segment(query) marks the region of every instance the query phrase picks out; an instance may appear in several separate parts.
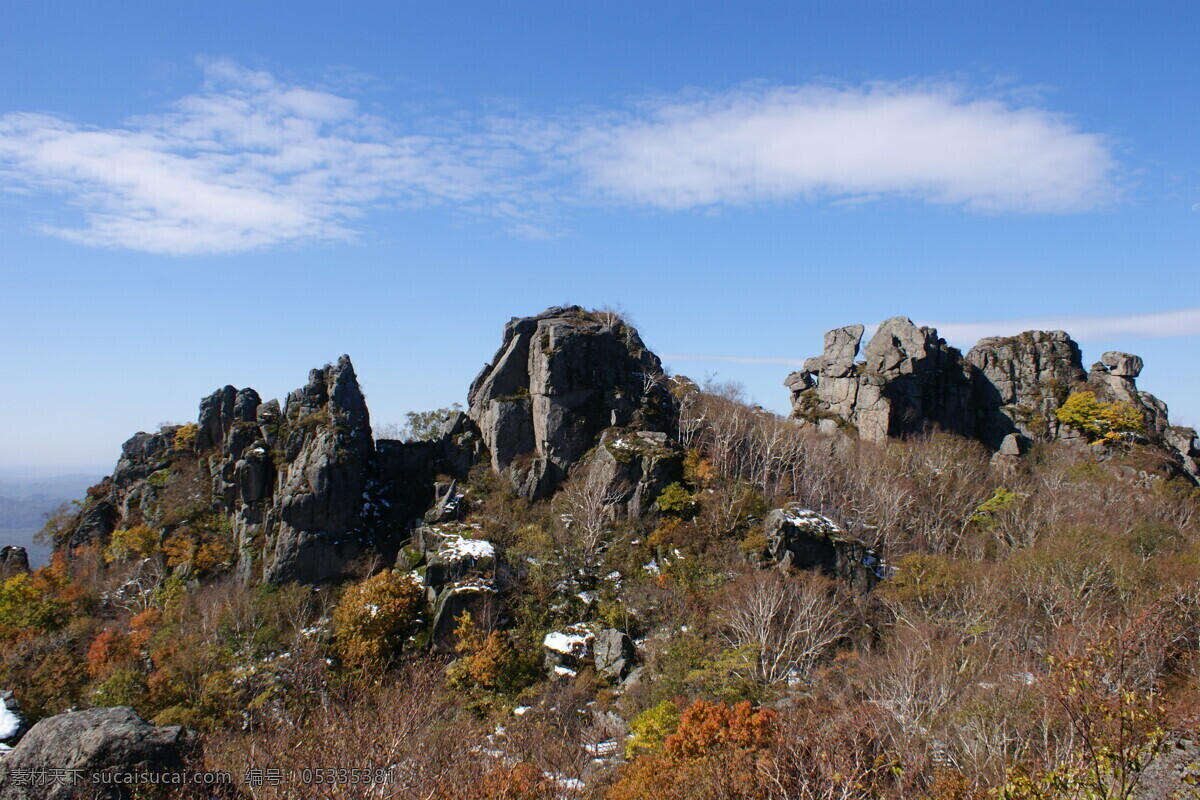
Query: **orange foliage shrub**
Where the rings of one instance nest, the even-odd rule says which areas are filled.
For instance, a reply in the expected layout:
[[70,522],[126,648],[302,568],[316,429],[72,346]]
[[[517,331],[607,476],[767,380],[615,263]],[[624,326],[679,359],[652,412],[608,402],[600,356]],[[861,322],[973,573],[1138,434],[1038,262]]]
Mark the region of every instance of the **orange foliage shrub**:
[[639,757],[627,768],[609,794],[610,800],[700,800],[704,798],[755,799],[768,797],[765,771],[767,751],[772,742],[775,713],[768,710],[754,710],[748,701],[733,705],[699,700],[685,711],[675,732],[666,739],[661,753]]
[[95,637],[87,650],[86,659],[88,673],[94,677],[106,676],[117,668],[127,665],[136,658],[136,649],[129,635],[121,631],[110,628],[106,628]]
[[146,646],[156,630],[162,623],[162,614],[159,609],[152,607],[133,616],[130,620],[130,640],[135,648],[140,649]]
[[521,762],[509,767],[498,767],[489,772],[464,795],[455,794],[454,797],[472,800],[553,800],[556,796],[553,783],[537,768],[527,763]]

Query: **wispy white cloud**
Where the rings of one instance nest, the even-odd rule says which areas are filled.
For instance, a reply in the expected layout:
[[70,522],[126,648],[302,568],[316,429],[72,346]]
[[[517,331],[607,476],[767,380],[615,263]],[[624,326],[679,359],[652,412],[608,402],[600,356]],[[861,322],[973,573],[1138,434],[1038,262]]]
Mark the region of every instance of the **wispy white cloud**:
[[803,86],[737,90],[684,102],[668,100],[649,107],[640,117],[620,119],[585,132],[581,160],[590,184],[616,201],[642,203],[669,209],[807,199],[869,200],[890,195],[990,212],[1064,212],[1090,209],[1111,202],[1118,194],[1111,178],[1115,165],[1103,136],[1081,132],[1064,116],[1036,108],[1015,108],[996,99],[971,98],[955,85],[878,83],[860,87]]
[[1200,307],[1139,314],[1117,315],[1068,315],[1021,318],[989,322],[920,322],[938,329],[940,335],[956,346],[969,346],[985,336],[1008,336],[1031,330],[1066,330],[1076,341],[1099,341],[1119,339],[1166,338],[1200,335]]
[[205,91],[177,100],[166,114],[133,118],[120,128],[100,129],[43,114],[17,113],[0,116],[0,180],[7,184],[42,189],[61,194],[83,213],[83,227],[47,226],[44,231],[80,243],[175,255],[245,251],[283,243],[346,240],[356,235],[349,223],[380,202],[421,205],[466,202],[492,191],[494,169],[485,154],[473,154],[449,139],[397,132],[389,121],[362,112],[352,99],[281,83],[268,73],[249,71],[227,61],[207,64]]
[[661,356],[662,360],[669,362],[686,361],[735,363],[754,365],[771,365],[793,367],[802,367],[805,359],[765,357],[753,357],[718,355],[686,354],[668,354]]
[[726,93],[641,102],[631,111],[568,110],[553,116],[527,114],[510,108],[487,115],[416,113],[401,119],[366,112],[357,101],[330,90],[301,87],[227,61],[207,62],[203,89],[176,101],[161,113],[131,118],[118,127],[100,128],[39,112],[0,114],[0,189],[58,195],[82,216],[72,225],[60,218],[40,230],[78,243],[174,255],[239,252],[281,245],[353,240],[362,226],[361,217],[376,209],[441,206],[456,214],[494,219],[513,235],[536,239],[559,235],[561,208],[592,204],[645,205],[669,209],[804,200],[864,201],[891,195],[991,212],[1057,212],[1089,209],[1114,199],[1113,162],[1102,136],[1081,132],[1060,114],[969,96],[951,85],[877,84],[855,88],[807,87],[741,88]]

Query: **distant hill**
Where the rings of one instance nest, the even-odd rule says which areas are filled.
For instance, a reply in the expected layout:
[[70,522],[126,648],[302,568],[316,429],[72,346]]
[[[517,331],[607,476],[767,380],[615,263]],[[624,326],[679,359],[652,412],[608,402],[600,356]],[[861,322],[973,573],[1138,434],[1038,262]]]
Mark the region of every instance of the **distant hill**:
[[64,502],[84,498],[87,488],[100,481],[101,476],[82,474],[73,474],[61,476],[26,478],[0,477],[0,545],[15,545],[25,547],[29,552],[31,562],[35,567],[49,562],[49,547],[32,542],[33,535],[42,528],[47,514],[53,511]]

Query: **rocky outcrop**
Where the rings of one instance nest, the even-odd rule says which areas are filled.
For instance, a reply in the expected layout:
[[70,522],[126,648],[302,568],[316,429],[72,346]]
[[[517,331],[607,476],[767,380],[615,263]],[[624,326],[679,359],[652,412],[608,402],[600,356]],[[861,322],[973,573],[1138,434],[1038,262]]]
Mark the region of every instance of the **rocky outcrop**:
[[531,500],[549,496],[582,460],[600,476],[613,515],[641,516],[651,510],[663,487],[680,476],[681,453],[667,432],[673,428],[676,404],[663,384],[660,360],[646,349],[636,331],[614,316],[567,306],[506,325],[503,346],[470,387],[470,412],[451,414],[437,440],[373,442],[368,409],[349,357],[311,372],[307,383],[284,399],[264,401],[254,389],[224,386],[201,400],[197,423],[134,435],[126,444],[114,475],[90,490],[67,545],[104,544],[115,528],[147,523],[169,538],[175,527],[205,516],[206,535],[228,536],[238,573],[246,580],[318,582],[340,577],[369,551],[393,559],[417,522],[436,524],[462,518],[464,498],[443,476],[461,480],[484,452],[521,495]]
[[501,609],[500,597],[509,586],[511,574],[498,559],[495,545],[481,538],[477,527],[458,524],[419,526],[414,532],[411,545],[400,551],[396,567],[403,569],[417,568],[423,576],[427,600],[432,611],[432,623],[430,627],[430,645],[438,652],[453,652],[458,617],[469,612],[474,623],[482,629],[489,629],[499,617]]
[[[281,444],[282,458],[276,466],[278,475],[270,511],[278,515],[279,525],[268,533],[264,546],[263,578],[270,582],[314,582],[338,576],[372,541],[369,518],[371,495],[368,485],[373,473],[374,447],[367,408],[349,357],[344,356],[335,364],[311,371],[306,386],[289,394],[282,414],[288,430]],[[239,479],[255,466],[252,460],[242,459],[233,467]]]
[[869,591],[886,573],[881,551],[851,536],[831,519],[796,503],[770,511],[763,523],[764,546],[760,551],[751,554],[751,560],[761,567],[776,566],[786,569],[815,570],[845,582],[851,588],[860,591]]
[[166,476],[174,451],[174,437],[178,426],[172,426],[155,433],[138,432],[123,444],[120,458],[112,475],[88,491],[88,497],[77,518],[69,543],[73,547],[104,541],[121,524],[127,526],[139,523],[152,514],[161,488],[151,476]]
[[30,566],[27,552],[24,547],[14,546],[0,547],[0,581],[18,574],[30,573]]
[[612,518],[638,519],[656,509],[655,503],[666,486],[681,479],[683,450],[666,433],[651,431],[633,431],[626,429],[614,428],[602,432],[598,445],[577,466],[575,471],[585,495],[590,491],[607,507]]
[[[174,773],[184,770],[184,761],[195,741],[194,735],[179,727],[156,727],[146,722],[129,707],[113,707],[66,713],[42,720],[29,731],[12,751],[0,761],[0,800],[68,800],[75,797],[85,778],[90,781],[93,775],[129,775],[133,773]],[[85,788],[98,792],[87,796],[114,800],[133,796],[130,784],[114,778],[112,783],[99,783]],[[59,775],[80,776],[78,786],[69,780],[41,782],[39,786],[16,777],[35,772],[53,772]]]
[[998,449],[1006,437],[1013,434],[1030,441],[1043,441],[1071,436],[1057,421],[1054,412],[1068,395],[1070,388],[1086,379],[1078,346],[1064,331],[1029,331],[1013,337],[994,337],[981,339],[967,354],[967,360],[973,368],[973,400],[976,410],[976,437],[994,449]]
[[1200,483],[1200,440],[1195,429],[1181,426],[1169,426],[1164,430],[1163,438],[1169,450],[1178,456],[1183,470],[1195,482]]
[[[339,577],[370,548],[390,560],[408,537],[409,526],[423,514],[433,500],[434,479],[441,472],[464,477],[472,459],[474,435],[463,418],[449,420],[441,438],[423,442],[373,441],[368,408],[349,357],[343,356],[335,364],[312,370],[305,386],[289,394],[281,408],[277,401],[261,403],[253,390],[220,393],[223,419],[210,425],[226,432],[219,465],[214,463],[215,491],[233,517],[243,572],[250,578],[260,574],[267,582],[317,582]],[[207,402],[216,408],[216,394]],[[200,425],[204,428],[204,405]]]
[[1097,398],[1105,402],[1126,402],[1140,412],[1144,421],[1142,436],[1144,440],[1165,450],[1175,465],[1194,482],[1200,482],[1200,444],[1195,428],[1171,425],[1166,404],[1151,393],[1137,389],[1136,380],[1143,367],[1143,360],[1138,356],[1122,352],[1110,351],[1102,354],[1100,361],[1093,364],[1087,375],[1087,388],[1095,393]]
[[289,581],[316,582],[340,576],[365,549],[378,543],[371,513],[370,482],[375,472],[375,452],[368,411],[350,359],[344,355],[335,364],[312,370],[305,386],[289,394],[282,406],[275,400],[264,403],[255,389],[226,386],[201,401],[194,446],[211,477],[212,505],[229,518],[236,547],[238,569],[245,579],[257,578],[276,583]]
[[791,390],[792,418],[826,432],[857,431],[859,437],[873,442],[937,429],[977,439],[1007,457],[1020,455],[1033,442],[1081,440],[1081,434],[1058,421],[1055,412],[1073,391],[1092,391],[1104,402],[1125,401],[1140,411],[1146,421],[1142,439],[1166,451],[1179,473],[1200,478],[1200,454],[1193,429],[1171,426],[1164,403],[1135,385],[1144,363],[1136,354],[1107,351],[1089,372],[1083,369],[1080,347],[1063,331],[1027,331],[1016,336],[982,338],[964,357],[927,327],[918,327],[905,317],[895,317],[881,324],[856,361],[864,328],[859,324],[827,332],[823,355],[806,360],[804,368],[789,375],[784,384]]
[[669,431],[674,412],[673,400],[661,383],[662,368],[659,359],[644,346],[636,330],[611,315],[588,312],[575,306],[552,308],[534,317],[512,320],[505,326],[502,345],[493,359],[476,378],[469,391],[469,415],[479,429],[495,471],[508,477],[521,495],[531,500],[547,496],[563,481],[571,467],[596,445],[600,432],[613,427],[660,432]]
[[114,474],[93,489],[76,520],[72,544],[102,543],[115,528],[145,523],[162,530],[164,537],[196,514],[215,513],[228,527],[210,534],[228,537],[237,570],[245,580],[318,582],[340,577],[370,549],[391,560],[433,500],[436,475],[464,477],[478,451],[478,435],[467,417],[460,414],[448,421],[441,438],[423,442],[373,441],[368,409],[349,356],[310,372],[308,382],[285,399],[264,401],[254,389],[225,386],[202,400],[195,426],[170,426],[155,434],[139,433],[127,441]]
[[864,328],[859,324],[826,333],[824,354],[807,360],[804,369],[790,375],[785,383],[792,392],[793,417],[829,433],[839,429],[854,429],[865,440],[873,441],[920,432],[929,423],[948,431],[963,433],[971,427],[969,374],[965,370],[961,354],[941,340],[934,329],[919,327],[903,316],[882,322],[863,351],[864,361],[855,361]]

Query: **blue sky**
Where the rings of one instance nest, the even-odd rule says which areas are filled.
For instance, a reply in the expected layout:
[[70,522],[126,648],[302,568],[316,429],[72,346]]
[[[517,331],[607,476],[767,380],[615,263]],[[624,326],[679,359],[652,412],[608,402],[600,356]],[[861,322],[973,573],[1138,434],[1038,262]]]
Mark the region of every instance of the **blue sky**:
[[789,366],[818,351],[827,328],[903,314],[937,327],[964,350],[979,336],[1061,326],[1080,338],[1088,364],[1109,348],[1139,352],[1148,363],[1139,384],[1168,402],[1178,423],[1200,425],[1195,369],[1200,332],[1200,152],[1197,147],[1200,10],[1186,3],[747,2],[281,3],[11,3],[0,42],[0,324],[10,386],[0,397],[0,471],[108,471],[130,433],[194,417],[199,397],[228,382],[278,397],[304,382],[308,368],[351,354],[378,424],[401,421],[405,411],[463,401],[469,381],[495,350],[504,321],[558,304],[620,305],[674,372],[742,382],[753,399],[782,412]]

